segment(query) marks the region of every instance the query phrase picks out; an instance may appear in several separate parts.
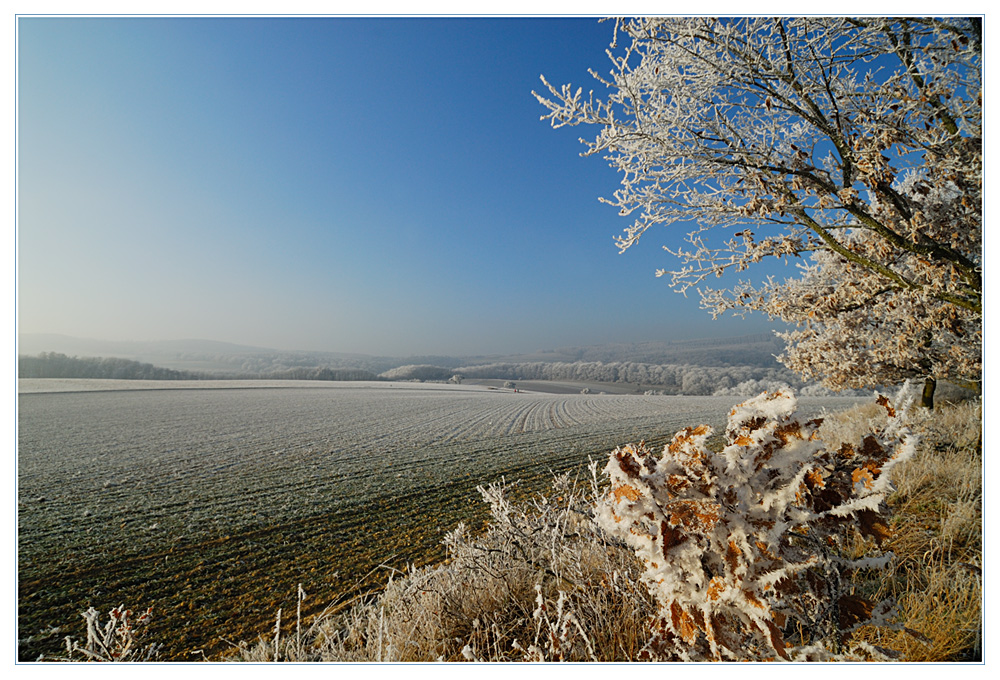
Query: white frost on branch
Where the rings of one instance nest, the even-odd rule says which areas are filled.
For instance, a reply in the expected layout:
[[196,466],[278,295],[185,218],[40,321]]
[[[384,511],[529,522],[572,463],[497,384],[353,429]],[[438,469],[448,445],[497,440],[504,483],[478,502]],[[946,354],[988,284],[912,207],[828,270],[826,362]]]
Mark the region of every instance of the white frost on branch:
[[[608,89],[606,99],[545,81],[547,95],[536,94],[553,126],[595,124],[600,130],[583,155],[603,155],[620,174],[621,187],[603,201],[636,218],[616,241],[622,252],[633,246],[654,225],[687,231],[685,246],[678,235],[666,249],[679,263],[659,271],[679,293],[698,288],[710,313],[759,311],[798,326],[785,337],[790,349],[783,359],[795,371],[822,377],[829,388],[868,387],[909,378],[943,378],[975,387],[981,379],[982,255],[982,31],[980,19],[846,17],[750,18],[671,17],[618,20],[615,29],[632,43],[610,51],[612,72],[595,78]],[[799,279],[711,291],[703,284],[728,272],[743,272],[767,258],[787,259],[814,255]]]

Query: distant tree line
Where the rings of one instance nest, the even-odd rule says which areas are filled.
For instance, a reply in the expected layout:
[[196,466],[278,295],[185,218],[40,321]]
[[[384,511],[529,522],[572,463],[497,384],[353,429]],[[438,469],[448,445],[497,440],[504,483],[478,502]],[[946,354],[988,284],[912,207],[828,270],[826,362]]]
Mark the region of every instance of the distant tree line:
[[414,364],[396,367],[379,374],[361,368],[336,368],[325,366],[297,367],[257,372],[194,372],[169,369],[122,358],[71,357],[51,352],[33,356],[19,356],[19,378],[78,378],[132,380],[292,380],[315,381],[401,381],[414,380],[459,383],[464,379],[481,379],[591,382],[629,384],[648,393],[693,395],[750,396],[782,386],[789,386],[805,396],[821,396],[833,393],[828,389],[805,383],[794,373],[782,367],[738,366],[705,366],[685,364],[651,364],[631,362],[502,362],[455,368],[426,364]]
[[[286,380],[348,381],[372,381],[380,379],[373,372],[361,369],[318,367],[308,368],[302,367],[283,370],[279,370],[258,374],[258,379]],[[248,376],[244,373],[240,378],[244,379]]]
[[126,359],[95,357],[73,357],[48,351],[37,356],[20,356],[18,362],[18,377],[23,378],[74,378],[136,380],[209,380],[232,379],[244,380],[253,379],[288,380],[347,381],[378,380],[377,376],[368,370],[324,367],[301,367],[255,373],[242,372],[234,373],[204,373],[174,370]]
[[684,364],[654,364],[630,362],[579,362],[558,362],[492,363],[456,368],[451,368],[424,364],[401,366],[384,372],[378,376],[385,380],[410,380],[447,381],[457,374],[466,379],[541,380],[619,383],[658,387],[663,394],[709,395],[757,384],[785,384],[797,389],[805,385],[796,374],[782,367],[738,366],[707,366]]
[[797,387],[801,382],[794,373],[781,367],[732,366],[722,367],[680,364],[652,364],[629,362],[575,362],[544,364],[492,364],[454,370],[468,378],[490,377],[517,380],[558,380],[655,385],[667,393],[693,395],[710,395],[720,388],[732,387],[748,380],[764,380],[781,381]]
[[20,356],[18,362],[18,377],[23,378],[81,378],[135,380],[141,379],[152,380],[181,380],[199,377],[186,372],[157,367],[151,364],[117,358],[87,357],[69,357],[63,354],[49,352],[34,356]]

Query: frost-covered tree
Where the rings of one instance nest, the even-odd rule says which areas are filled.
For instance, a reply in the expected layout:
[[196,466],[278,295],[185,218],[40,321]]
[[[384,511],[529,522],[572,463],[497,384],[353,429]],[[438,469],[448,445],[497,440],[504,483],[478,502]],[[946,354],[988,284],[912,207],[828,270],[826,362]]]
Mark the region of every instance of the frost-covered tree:
[[[794,324],[783,359],[787,365],[834,388],[868,386],[907,378],[946,379],[977,387],[981,380],[982,260],[982,23],[969,18],[699,18],[618,20],[610,55],[614,67],[608,77],[590,72],[611,91],[605,100],[566,85],[537,96],[554,127],[587,123],[602,128],[583,155],[602,154],[622,173],[621,188],[604,201],[637,218],[616,241],[624,252],[652,226],[695,224],[684,245],[665,249],[680,260],[676,270],[659,270],[679,292],[697,289],[711,314],[756,310]],[[813,255],[800,278],[761,283],[742,282],[724,291],[702,287],[707,279],[745,270],[767,258],[787,259]]]

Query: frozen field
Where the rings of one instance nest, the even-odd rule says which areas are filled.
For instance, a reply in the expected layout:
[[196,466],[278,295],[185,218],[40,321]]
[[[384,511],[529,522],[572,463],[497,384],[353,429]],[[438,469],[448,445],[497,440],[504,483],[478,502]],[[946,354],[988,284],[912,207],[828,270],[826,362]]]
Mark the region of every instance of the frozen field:
[[[199,649],[210,655],[226,650],[226,640],[250,639],[268,630],[278,606],[293,611],[296,583],[303,583],[312,612],[389,574],[379,564],[396,567],[437,557],[440,538],[459,521],[481,517],[476,485],[505,478],[540,485],[555,471],[575,468],[630,440],[665,441],[680,427],[708,423],[720,429],[737,398],[521,393],[481,386],[398,383],[34,381],[20,381],[18,418],[19,636],[22,661],[58,648],[66,632],[81,633],[79,611],[93,605],[103,612],[120,603],[135,607],[153,605],[166,657],[182,660]],[[802,399],[802,410],[841,409],[857,401],[849,399]]]

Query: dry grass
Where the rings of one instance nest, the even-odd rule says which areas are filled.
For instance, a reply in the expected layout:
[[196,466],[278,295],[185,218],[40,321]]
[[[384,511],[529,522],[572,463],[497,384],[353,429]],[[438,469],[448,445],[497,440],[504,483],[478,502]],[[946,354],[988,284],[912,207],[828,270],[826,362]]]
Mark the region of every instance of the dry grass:
[[[648,633],[648,617],[656,610],[644,586],[639,582],[638,563],[627,548],[608,542],[588,517],[595,490],[562,477],[555,481],[553,491],[526,503],[511,504],[506,489],[498,484],[480,491],[491,507],[491,519],[484,533],[475,535],[461,525],[444,539],[449,553],[445,563],[392,577],[382,594],[344,611],[328,614],[312,626],[299,645],[287,637],[279,655],[290,660],[389,662],[485,660],[491,661],[560,660],[585,661],[625,661],[635,658]],[[242,645],[232,660],[263,661],[276,657],[273,640],[261,640],[254,646]]]
[[[891,597],[897,600],[899,630],[868,629],[863,632],[866,641],[901,652],[905,660],[930,662],[973,661],[982,657],[982,413],[979,401],[968,401],[958,404],[939,406],[933,414],[918,411],[912,415],[912,427],[921,437],[916,456],[894,472],[896,491],[888,501],[893,511],[892,534],[888,547],[897,556],[889,572],[881,574],[878,581],[858,584],[881,597]],[[834,440],[877,415],[866,405],[828,418],[822,434]]]

